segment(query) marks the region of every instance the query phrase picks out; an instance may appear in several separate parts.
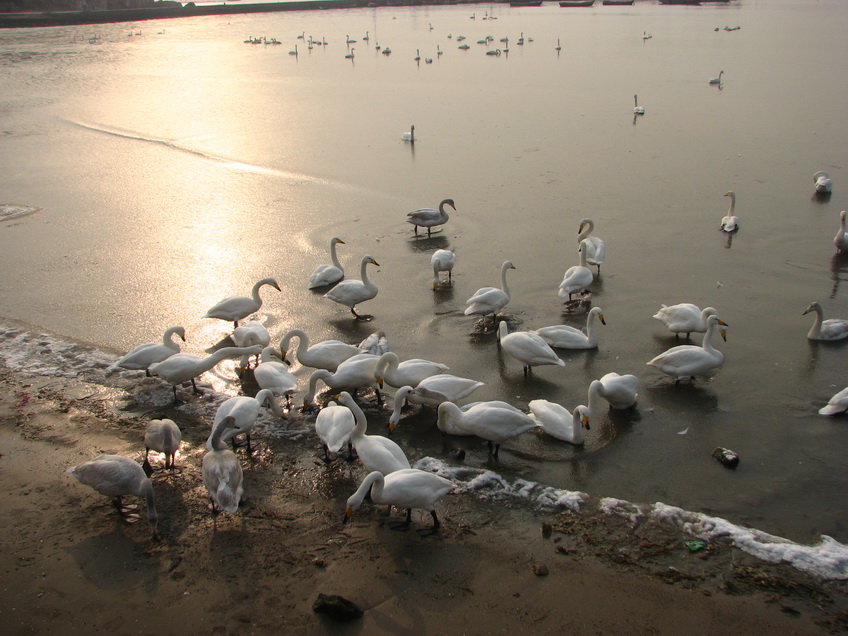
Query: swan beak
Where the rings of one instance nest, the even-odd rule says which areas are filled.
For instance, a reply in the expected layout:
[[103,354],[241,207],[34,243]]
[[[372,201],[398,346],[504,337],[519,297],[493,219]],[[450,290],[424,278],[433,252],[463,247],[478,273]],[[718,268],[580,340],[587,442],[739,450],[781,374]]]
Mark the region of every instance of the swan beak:
[[588,416],[584,415],[583,415],[581,419],[581,424],[584,428],[588,430],[590,429],[589,418]]
[[579,234],[583,231],[584,225],[582,222],[579,226],[578,230],[578,234]]
[[274,282],[273,285],[273,287],[277,289],[279,291],[281,291],[281,289],[278,283]]
[[282,361],[286,364],[290,366],[292,365],[291,361],[287,359],[287,350],[281,348],[280,351]]
[[369,262],[372,264],[379,266],[381,265],[374,259],[372,257]]
[[343,240],[339,239],[336,241],[340,244],[346,244]]
[[383,389],[384,383],[383,379],[382,377],[378,377],[377,380],[378,385],[380,389]]
[[350,519],[353,513],[353,509],[349,507],[347,509],[346,507],[345,515],[342,522],[344,526]]
[[723,340],[726,342],[727,338],[726,339],[727,330],[722,329],[720,332]]
[[806,315],[808,313],[813,310],[811,305],[802,313],[802,315]]
[[158,534],[157,530],[154,529],[151,537],[152,541],[157,542],[160,540],[159,534]]
[[304,399],[302,410],[303,411],[309,410],[310,406],[310,404],[305,400]]
[[603,314],[599,314],[598,317],[598,318],[602,324],[606,325],[606,323]]
[[396,426],[397,425],[393,422],[389,422],[388,426],[389,430],[389,433],[393,432],[395,430]]

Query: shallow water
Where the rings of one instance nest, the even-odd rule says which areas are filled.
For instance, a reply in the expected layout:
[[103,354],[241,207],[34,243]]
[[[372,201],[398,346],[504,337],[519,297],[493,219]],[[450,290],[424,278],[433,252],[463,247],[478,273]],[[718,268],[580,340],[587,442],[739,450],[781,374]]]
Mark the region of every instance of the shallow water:
[[[815,413],[845,382],[845,343],[813,344],[804,338],[813,320],[801,312],[813,299],[823,303],[826,317],[848,317],[844,285],[848,261],[835,257],[832,242],[844,204],[845,101],[848,7],[837,0],[746,2],[678,8],[644,1],[630,7],[561,8],[552,1],[537,9],[487,5],[277,13],[0,32],[1,202],[39,208],[0,225],[0,315],[119,352],[154,339],[173,323],[187,327],[189,352],[203,352],[227,334],[228,324],[200,317],[222,296],[246,293],[257,279],[276,275],[284,293],[264,288],[261,314],[276,339],[291,327],[302,327],[316,340],[335,337],[354,342],[381,328],[401,358],[421,357],[449,364],[451,373],[486,382],[473,399],[505,399],[520,407],[541,397],[572,407],[585,401],[589,382],[610,371],[636,374],[642,382],[637,414],[595,421],[583,450],[531,434],[504,444],[498,463],[488,461],[484,444],[468,437],[447,442],[467,448],[465,463],[567,489],[700,511],[804,542],[826,533],[845,543],[846,422]],[[598,352],[561,352],[567,367],[540,367],[525,381],[519,362],[500,356],[492,334],[478,334],[475,320],[462,314],[466,299],[480,286],[499,284],[499,265],[511,259],[509,316],[514,329],[583,323],[583,315],[566,315],[556,291],[565,269],[576,263],[576,228],[583,217],[592,217],[608,251],[592,300],[606,315]],[[663,302],[714,305],[729,324],[724,366],[712,376],[678,386],[644,363],[676,342],[652,316]],[[306,290],[307,275],[322,261],[331,236],[343,237],[340,258],[352,277],[366,252],[381,264],[368,272],[381,292],[360,309],[375,316],[370,323],[355,323],[348,311]],[[396,434],[412,455],[446,457],[447,447],[432,425],[432,412],[406,418]],[[449,224],[429,238],[415,236],[404,215],[449,197],[457,202]],[[440,246],[457,250],[453,288],[431,290],[430,253]],[[734,189],[742,228],[731,241],[716,230]],[[828,170],[836,185],[831,199],[813,199],[812,173]],[[737,470],[726,470],[709,456],[715,446],[728,446],[742,457]],[[243,43],[259,35],[284,41],[279,47]],[[419,139],[414,146],[400,140],[412,123]],[[356,39],[354,60],[346,59],[345,35]],[[329,42],[308,50],[304,33]],[[634,119],[633,93],[647,113]],[[722,89],[706,82],[724,69]],[[510,53],[487,57],[483,51],[504,46]],[[458,50],[458,35],[466,35],[470,50]],[[308,369],[297,370],[305,388]]]

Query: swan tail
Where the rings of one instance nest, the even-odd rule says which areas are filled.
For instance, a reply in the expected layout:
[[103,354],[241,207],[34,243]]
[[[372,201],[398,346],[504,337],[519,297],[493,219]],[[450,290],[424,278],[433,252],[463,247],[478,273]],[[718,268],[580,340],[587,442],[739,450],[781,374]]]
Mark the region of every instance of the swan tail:
[[818,413],[822,415],[836,415],[845,412],[848,408],[844,405],[833,405],[829,404],[819,410]]

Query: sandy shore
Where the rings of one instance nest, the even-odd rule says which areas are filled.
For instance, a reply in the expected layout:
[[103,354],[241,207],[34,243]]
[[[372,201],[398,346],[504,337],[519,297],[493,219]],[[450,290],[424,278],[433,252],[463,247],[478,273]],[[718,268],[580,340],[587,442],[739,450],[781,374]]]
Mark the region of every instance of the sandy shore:
[[[590,505],[582,512],[541,513],[463,495],[449,495],[439,503],[442,530],[433,537],[390,530],[388,512],[367,502],[345,528],[341,524],[345,500],[364,473],[360,465],[339,460],[327,467],[315,459],[319,448],[308,436],[297,442],[258,438],[255,459],[244,458],[247,502],[235,516],[211,517],[199,471],[208,424],[181,421],[185,442],[175,474],[154,474],[161,541],[153,542],[146,522],[120,523],[108,500],[69,477],[65,469],[103,452],[142,458],[144,421],[138,414],[113,410],[114,395],[97,386],[56,378],[31,378],[0,370],[0,460],[2,531],[0,620],[5,634],[211,634],[249,633],[478,634],[558,633],[673,634],[816,634],[848,631],[847,582],[822,581],[784,565],[766,564],[721,541],[691,554],[678,531],[645,523],[635,528],[621,517],[609,517]],[[342,624],[311,610],[318,593],[340,594],[365,610],[361,618]],[[416,528],[429,524],[429,516],[419,511],[413,516]]]

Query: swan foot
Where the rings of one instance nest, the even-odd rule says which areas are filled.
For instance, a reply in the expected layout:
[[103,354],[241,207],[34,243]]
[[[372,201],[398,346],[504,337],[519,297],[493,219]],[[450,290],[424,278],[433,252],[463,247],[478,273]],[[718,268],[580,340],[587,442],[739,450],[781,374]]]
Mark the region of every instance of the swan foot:
[[420,529],[418,531],[419,536],[424,537],[430,536],[436,534],[441,525],[440,521],[439,521],[435,510],[431,511],[431,515],[433,519],[433,524],[430,528]]
[[405,521],[401,522],[394,522],[389,525],[390,529],[397,531],[408,531],[411,526],[411,508],[407,508],[407,515]]

